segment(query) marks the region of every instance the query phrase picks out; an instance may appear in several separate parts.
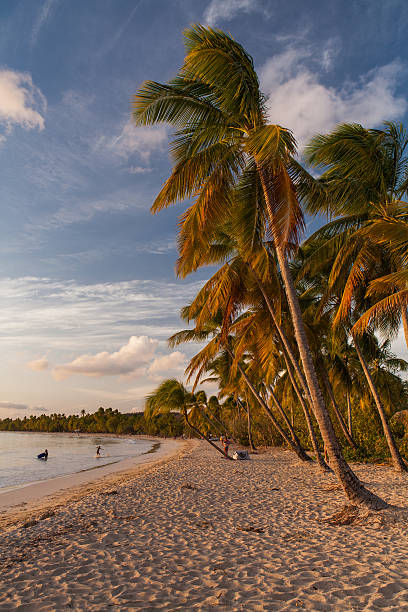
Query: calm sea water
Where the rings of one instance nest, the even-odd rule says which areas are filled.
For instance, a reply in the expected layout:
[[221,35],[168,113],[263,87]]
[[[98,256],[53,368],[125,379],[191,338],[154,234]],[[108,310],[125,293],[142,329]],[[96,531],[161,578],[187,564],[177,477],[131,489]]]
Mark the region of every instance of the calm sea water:
[[[100,435],[90,435],[18,432],[0,432],[0,492],[5,489],[23,486],[32,482],[48,479],[95,468],[131,457],[139,456],[149,451],[153,446],[153,442],[144,440],[107,437]],[[37,460],[37,455],[46,449],[49,451],[48,461]],[[102,448],[101,457],[96,459],[96,448],[99,444]]]

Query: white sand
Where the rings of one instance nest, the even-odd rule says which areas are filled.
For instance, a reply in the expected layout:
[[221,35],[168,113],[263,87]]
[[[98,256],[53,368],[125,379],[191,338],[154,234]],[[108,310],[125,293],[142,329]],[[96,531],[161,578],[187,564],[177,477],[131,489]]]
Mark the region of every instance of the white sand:
[[[335,477],[321,475],[315,466],[299,462],[291,453],[278,449],[257,455],[249,462],[227,462],[201,442],[190,447],[182,449],[174,459],[119,480],[108,494],[101,485],[63,506],[47,505],[55,514],[46,518],[44,501],[41,521],[37,510],[31,509],[32,526],[9,526],[3,534],[0,549],[1,578],[0,609],[42,612],[54,610],[98,611],[103,610],[173,611],[182,610],[264,611],[269,610],[408,610],[408,536],[404,519],[388,525],[330,526],[321,520],[340,509],[346,500],[340,490],[328,490]],[[408,498],[408,478],[396,475],[390,468],[358,465],[356,471],[366,484],[390,502],[406,507]]]

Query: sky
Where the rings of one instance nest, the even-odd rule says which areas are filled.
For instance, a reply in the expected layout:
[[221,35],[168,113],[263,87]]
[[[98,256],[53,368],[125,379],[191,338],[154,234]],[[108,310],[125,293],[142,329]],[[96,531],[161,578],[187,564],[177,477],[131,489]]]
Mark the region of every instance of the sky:
[[[2,0],[0,4],[0,233],[0,418],[55,412],[75,413],[111,406],[125,412],[143,409],[143,398],[167,376],[181,377],[189,357],[195,351],[190,345],[170,350],[165,339],[183,326],[177,313],[194,295],[209,270],[202,270],[182,281],[175,277],[177,219],[184,207],[180,204],[153,217],[148,210],[171,168],[168,150],[169,128],[163,125],[151,128],[135,127],[131,120],[132,96],[145,79],[163,82],[174,76],[184,57],[182,31],[192,23],[202,23],[229,31],[253,57],[267,101],[270,120],[292,129],[301,148],[315,132],[324,132],[345,121],[361,122],[366,127],[380,126],[383,120],[408,121],[408,64],[407,49],[408,3],[404,0],[307,0],[43,0]],[[408,357],[401,338],[394,345],[400,356]]]

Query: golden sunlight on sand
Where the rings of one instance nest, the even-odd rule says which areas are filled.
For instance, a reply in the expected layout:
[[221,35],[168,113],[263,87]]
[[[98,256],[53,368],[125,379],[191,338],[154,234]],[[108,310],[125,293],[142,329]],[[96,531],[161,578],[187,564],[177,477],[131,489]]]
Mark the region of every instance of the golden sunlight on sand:
[[[0,592],[0,611],[19,609],[36,612],[56,610],[168,610],[264,611],[269,610],[400,610],[408,608],[408,539],[404,517],[394,522],[373,520],[361,525],[332,526],[322,521],[341,509],[345,501],[332,476],[322,476],[313,465],[301,463],[289,452],[277,448],[254,456],[249,462],[226,462],[203,443],[187,442],[169,457],[132,473],[118,475],[38,503],[16,516],[3,513],[3,531],[1,546],[2,588]],[[387,466],[359,465],[353,467],[370,488],[395,505],[405,506],[408,492],[408,479],[397,475]]]

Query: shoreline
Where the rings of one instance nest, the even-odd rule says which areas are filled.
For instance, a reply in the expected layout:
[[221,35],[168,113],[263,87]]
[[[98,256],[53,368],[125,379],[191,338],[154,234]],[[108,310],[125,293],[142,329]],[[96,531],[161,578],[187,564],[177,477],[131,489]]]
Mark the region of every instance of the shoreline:
[[109,476],[101,483],[78,488],[77,494],[54,499],[54,505],[41,513],[37,510],[13,527],[4,531],[0,540],[0,563],[2,567],[2,588],[0,594],[0,612],[18,609],[35,612],[51,612],[55,610],[123,610],[172,612],[179,610],[246,612],[292,611],[297,610],[347,612],[353,610],[398,612],[408,606],[408,568],[405,561],[408,555],[408,481],[390,468],[359,464],[351,465],[360,479],[394,507],[371,515],[372,520],[356,525],[331,525],[324,521],[343,508],[346,500],[333,475],[321,474],[315,465],[299,461],[293,453],[278,447],[251,456],[251,461],[223,461],[212,448],[200,441],[188,441],[174,453],[136,470]]
[[[112,463],[74,473],[26,484],[18,488],[0,492],[0,532],[14,525],[25,521],[37,513],[44,514],[51,508],[54,510],[93,492],[99,492],[107,488],[123,482],[144,472],[150,468],[166,463],[194,446],[194,441],[165,438],[151,438],[143,435],[144,439],[153,442],[152,449],[142,454]],[[158,448],[153,451],[155,444],[159,444]],[[130,436],[119,436],[127,438]]]

